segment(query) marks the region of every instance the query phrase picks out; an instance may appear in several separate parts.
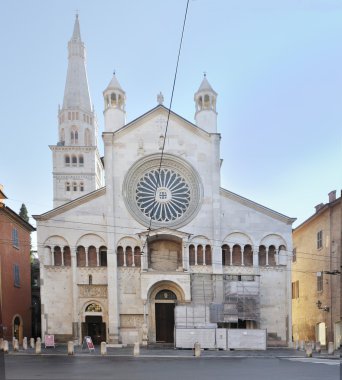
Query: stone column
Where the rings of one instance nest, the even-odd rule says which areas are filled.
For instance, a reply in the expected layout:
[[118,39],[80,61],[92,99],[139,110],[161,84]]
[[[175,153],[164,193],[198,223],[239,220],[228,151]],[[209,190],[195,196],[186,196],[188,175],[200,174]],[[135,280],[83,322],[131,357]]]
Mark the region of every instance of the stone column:
[[197,257],[198,245],[196,245],[198,244],[194,245],[195,259],[195,265],[197,266],[198,265],[197,261]]
[[96,252],[97,256],[97,267],[99,267],[100,263],[99,257],[100,253],[98,248]]
[[230,258],[230,264],[228,265],[232,266],[233,264],[233,254],[232,247],[229,246]]
[[259,265],[259,250],[257,249],[256,248],[253,252],[253,265],[254,267],[258,267]]
[[241,245],[241,266],[244,266],[244,258],[245,246],[242,247]]
[[267,247],[266,250],[266,266],[270,265],[269,264],[269,247]]
[[189,271],[189,247],[188,243],[184,241],[184,237],[182,240],[182,254],[183,266],[183,270],[188,271]]
[[88,267],[88,255],[89,251],[88,253],[89,249],[89,246],[88,249],[85,247],[84,246],[85,252],[85,262],[86,260],[85,266]]
[[61,266],[64,266],[64,253],[65,247],[63,247],[63,250],[61,247]]
[[78,308],[78,296],[77,273],[77,250],[70,252],[71,256],[71,269],[72,291],[72,328],[73,340],[75,341],[77,340],[79,344],[81,343],[81,339],[79,331],[80,329],[79,325]]
[[126,261],[126,255],[127,247],[123,247],[123,260],[124,258],[123,262],[123,266],[126,267],[127,266]]
[[275,261],[277,267],[279,264],[279,249],[275,248]]

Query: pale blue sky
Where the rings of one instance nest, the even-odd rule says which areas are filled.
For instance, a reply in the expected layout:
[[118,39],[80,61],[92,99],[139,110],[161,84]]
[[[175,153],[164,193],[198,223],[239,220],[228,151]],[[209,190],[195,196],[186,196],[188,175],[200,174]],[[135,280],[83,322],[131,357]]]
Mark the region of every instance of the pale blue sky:
[[[332,0],[190,0],[188,17],[172,110],[191,121],[195,120],[193,96],[206,70],[209,82],[218,93],[218,127],[221,134],[222,180],[223,187],[289,216],[298,218],[296,225],[312,214],[316,204],[327,201],[328,192],[335,189],[340,192],[342,180],[341,172],[342,80],[342,1]],[[57,143],[57,106],[62,103],[67,65],[67,43],[72,33],[75,11],[79,8],[82,39],[86,43],[89,86],[102,133],[103,127],[103,107],[102,92],[110,80],[114,68],[127,96],[127,122],[156,106],[156,94],[161,90],[165,97],[165,106],[169,104],[178,47],[186,0],[101,0],[11,1],[2,3],[0,19],[1,68],[0,75],[1,133],[0,164],[0,182],[4,185],[10,207],[17,211],[23,201],[31,214],[40,214],[52,208],[52,166],[49,145]]]

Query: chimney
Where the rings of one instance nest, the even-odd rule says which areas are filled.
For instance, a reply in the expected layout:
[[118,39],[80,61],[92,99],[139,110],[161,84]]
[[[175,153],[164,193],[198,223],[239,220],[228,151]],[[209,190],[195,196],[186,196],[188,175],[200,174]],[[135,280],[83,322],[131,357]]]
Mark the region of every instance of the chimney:
[[323,207],[325,206],[323,205],[325,204],[321,203],[315,206],[316,212],[316,213]]
[[336,190],[331,191],[328,195],[329,199],[329,203],[334,202],[336,199]]

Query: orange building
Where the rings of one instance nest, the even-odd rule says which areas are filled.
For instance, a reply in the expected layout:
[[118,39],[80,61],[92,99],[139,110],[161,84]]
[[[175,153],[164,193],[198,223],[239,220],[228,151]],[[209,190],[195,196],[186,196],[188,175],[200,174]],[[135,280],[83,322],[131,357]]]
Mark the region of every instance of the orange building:
[[336,198],[336,191],[331,191],[329,195],[329,202],[325,204],[322,203],[316,206],[316,212],[293,231],[293,248],[294,246],[292,273],[292,310],[293,336],[294,340],[302,340],[319,341],[324,346],[333,341],[335,349],[339,348],[342,342],[341,313],[341,262],[342,250],[341,246],[342,224],[341,197]]
[[4,204],[4,200],[7,198],[3,192],[2,186],[0,184],[0,336],[10,341],[14,335],[21,343],[24,336],[31,337],[31,277],[30,254],[31,245],[30,238],[30,233],[36,229],[23,219],[15,212]]

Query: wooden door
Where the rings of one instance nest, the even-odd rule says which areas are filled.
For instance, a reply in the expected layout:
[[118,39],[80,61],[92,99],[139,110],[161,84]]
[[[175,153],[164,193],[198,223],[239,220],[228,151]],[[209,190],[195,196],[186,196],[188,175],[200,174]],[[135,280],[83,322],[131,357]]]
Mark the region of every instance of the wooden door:
[[174,313],[175,303],[156,303],[155,306],[156,330],[156,341],[159,342],[174,343]]

